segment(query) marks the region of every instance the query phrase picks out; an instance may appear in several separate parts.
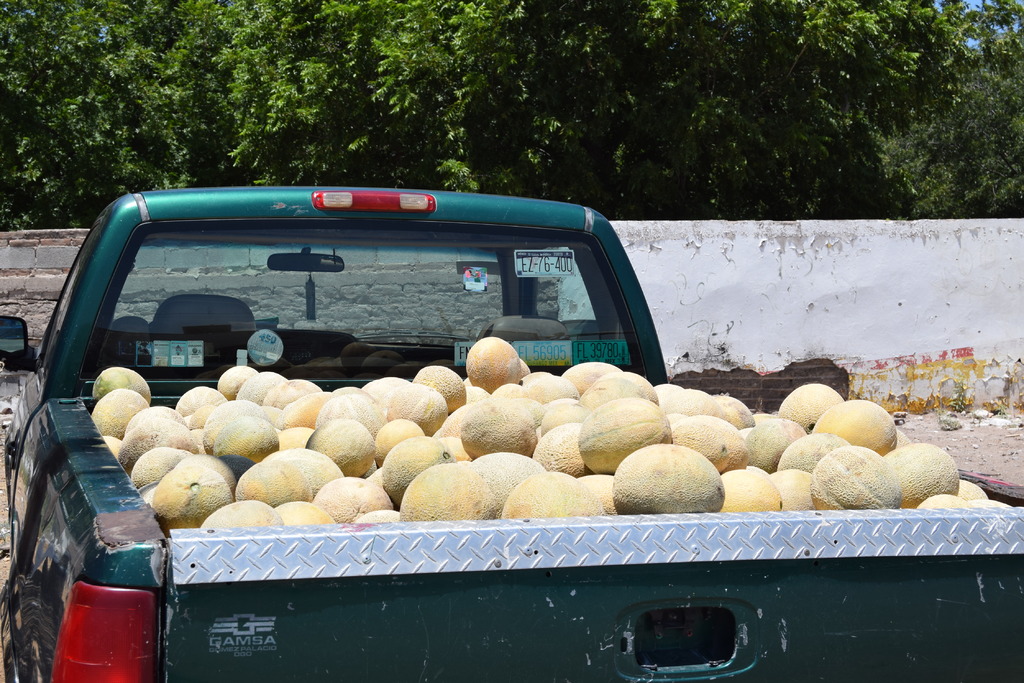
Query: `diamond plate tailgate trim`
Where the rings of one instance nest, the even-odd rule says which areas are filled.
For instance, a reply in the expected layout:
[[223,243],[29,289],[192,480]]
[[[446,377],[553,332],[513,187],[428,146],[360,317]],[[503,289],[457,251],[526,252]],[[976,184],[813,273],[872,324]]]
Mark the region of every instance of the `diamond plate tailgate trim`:
[[912,510],[664,515],[469,522],[368,524],[212,530],[173,530],[171,537],[172,574],[175,585],[229,582],[480,571],[674,563],[875,557],[1003,555],[1024,553],[1024,508],[1002,509]]

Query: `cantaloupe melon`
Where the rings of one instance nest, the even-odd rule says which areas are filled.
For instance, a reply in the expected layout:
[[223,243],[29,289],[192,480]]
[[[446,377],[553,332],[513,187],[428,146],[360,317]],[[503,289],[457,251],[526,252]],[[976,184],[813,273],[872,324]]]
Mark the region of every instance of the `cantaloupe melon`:
[[884,455],[895,448],[898,436],[894,419],[886,410],[879,405],[870,401],[857,399],[843,402],[830,408],[821,414],[814,426],[813,433],[825,432],[835,434],[843,438],[853,445],[869,448],[879,454]]
[[708,393],[698,389],[688,388],[673,384],[661,384],[654,387],[659,399],[659,404],[665,413],[678,413],[691,416],[696,415],[708,415],[725,419],[725,413],[716,400]]
[[375,460],[378,467],[382,465],[385,457],[395,445],[409,438],[426,436],[421,427],[413,421],[405,419],[395,419],[384,424],[378,432],[375,439]]
[[185,426],[187,426],[187,421],[175,410],[167,406],[150,406],[136,413],[128,422],[125,429],[126,433],[137,427],[144,426],[149,426],[153,421],[162,420],[169,420]]
[[720,473],[745,468],[749,462],[749,455],[745,439],[740,434],[738,429],[724,419],[708,415],[684,416],[672,424],[672,443],[698,451],[712,463]]
[[233,366],[224,371],[218,379],[217,390],[229,401],[236,399],[238,391],[246,381],[260,372],[254,368],[242,365],[244,366]]
[[540,427],[540,433],[542,436],[554,428],[560,425],[573,422],[578,423],[582,423],[591,411],[583,406],[577,401],[565,403],[551,403],[546,406],[542,419]]
[[307,427],[294,427],[282,430],[278,434],[279,450],[286,450],[294,448],[305,448],[310,436],[314,433],[314,429]]
[[200,407],[207,406],[212,406],[210,410],[214,407],[229,400],[222,393],[212,387],[204,386],[197,386],[188,390],[180,397],[175,406],[175,410],[184,417],[188,417],[194,414]]
[[801,469],[781,469],[769,475],[782,497],[782,511],[796,511],[813,510],[814,506],[810,491],[812,477],[811,473]]
[[142,426],[130,431],[125,434],[118,452],[117,458],[126,472],[130,474],[136,462],[143,453],[160,446],[186,450],[192,450],[193,442],[190,430],[181,424],[167,420],[154,421],[150,426]]
[[261,371],[245,380],[238,389],[235,400],[243,400],[250,401],[262,406],[265,397],[271,388],[277,385],[288,381],[286,378],[278,373],[270,371]]
[[916,506],[919,509],[944,509],[967,508],[972,507],[972,501],[967,501],[955,495],[947,494],[937,494],[926,499]]
[[377,510],[368,512],[361,515],[355,519],[355,523],[364,524],[370,524],[391,523],[400,521],[400,512],[396,510]]
[[608,515],[614,515],[618,514],[614,503],[613,484],[614,486],[614,476],[606,474],[589,474],[581,477],[577,480],[591,490],[602,504],[603,514]]
[[295,464],[281,460],[268,461],[264,460],[255,464],[238,479],[235,493],[237,500],[259,500],[273,507],[292,501],[304,501],[309,502],[313,500],[312,488],[300,468]]
[[599,499],[588,487],[569,475],[559,472],[543,472],[529,477],[520,483],[509,493],[502,511],[501,517],[505,519],[554,518],[602,515],[603,507]]
[[650,391],[627,378],[624,372],[611,373],[600,378],[591,385],[589,389],[580,396],[580,404],[592,412],[602,405],[611,401],[627,398],[639,398],[658,405],[657,394]]
[[486,519],[489,513],[488,502],[490,493],[488,485],[481,475],[468,466],[451,464],[428,468],[419,474],[406,488],[400,508],[400,521],[438,521]]
[[439,440],[429,436],[423,436],[405,440],[396,445],[387,455],[381,468],[381,484],[393,502],[396,508],[400,508],[401,502],[406,488],[416,476],[429,467],[454,463],[454,458]]
[[750,470],[740,469],[722,473],[722,480],[725,496],[721,512],[758,512],[781,511],[783,507],[782,495],[770,477],[758,474]]
[[957,495],[966,500],[988,500],[988,494],[976,483],[965,480],[959,480]]
[[230,488],[221,475],[203,466],[179,466],[167,473],[155,487],[151,504],[156,514],[157,519],[165,533],[177,528],[198,528],[208,516],[218,509],[233,502]]
[[305,448],[293,448],[268,455],[265,461],[283,461],[288,462],[298,467],[309,484],[314,497],[324,485],[333,480],[345,476],[341,468],[329,457],[323,453]]
[[638,449],[623,460],[614,474],[613,494],[616,509],[620,515],[705,512],[719,512],[724,501],[724,490],[720,473],[706,457],[694,450],[672,444],[655,444]]
[[327,483],[314,498],[313,503],[328,513],[336,523],[352,523],[360,516],[377,510],[394,510],[392,500],[384,489],[379,484],[359,478],[344,477]]
[[320,525],[333,524],[334,520],[326,511],[310,502],[294,501],[277,506],[274,510],[281,518],[283,524],[289,526]]
[[245,500],[232,503],[218,509],[205,519],[200,528],[213,529],[275,526],[284,524],[284,520],[274,508],[260,501],[252,500]]
[[503,384],[516,384],[529,372],[523,372],[522,363],[514,347],[503,339],[496,337],[485,337],[475,342],[466,355],[466,370],[468,378],[474,385],[491,393]]
[[804,435],[790,443],[782,453],[777,464],[777,470],[798,469],[810,473],[821,459],[829,452],[837,448],[850,445],[845,439],[834,434],[822,433]]
[[439,437],[435,436],[443,444],[448,452],[452,455],[456,462],[470,462],[472,459],[465,450],[460,438],[456,437]]
[[221,428],[230,421],[243,416],[258,417],[267,421],[267,416],[262,407],[252,401],[238,400],[231,400],[214,408],[207,418],[204,427],[204,450],[208,453],[212,453],[215,439]]
[[468,405],[461,424],[460,437],[467,453],[474,459],[488,453],[508,451],[531,456],[537,444],[537,435],[533,416],[526,407],[509,399],[492,398]]
[[812,472],[811,494],[816,509],[894,509],[900,507],[902,496],[899,479],[894,469],[875,451],[865,447],[852,445],[838,448],[824,456]]
[[360,422],[352,419],[341,418],[325,422],[315,430],[306,443],[306,448],[322,453],[330,458],[341,470],[345,476],[360,477],[375,464],[376,448],[375,440],[369,429]]
[[97,376],[92,388],[92,397],[97,400],[117,389],[128,389],[134,391],[142,396],[148,405],[151,400],[151,391],[148,383],[143,376],[136,371],[129,368],[116,366],[106,368]]
[[133,416],[150,406],[147,399],[137,392],[127,388],[119,388],[110,391],[102,396],[95,404],[91,416],[93,421],[101,435],[123,439],[128,424]]
[[[324,407],[337,397],[325,392],[311,392],[296,399],[281,409],[279,415],[273,423],[281,430],[297,427],[316,428],[319,424],[320,416]],[[277,409],[272,406],[264,406],[268,409]]]
[[548,471],[559,471],[578,478],[586,474],[587,468],[580,453],[579,438],[582,428],[582,423],[569,423],[557,427],[542,436],[538,441],[532,457]]
[[422,368],[417,372],[413,380],[413,384],[421,384],[436,390],[445,400],[448,414],[452,413],[466,404],[466,388],[460,376],[450,368],[438,365],[430,365]]
[[517,453],[507,452],[497,452],[484,455],[472,461],[469,465],[486,480],[491,494],[488,503],[488,518],[498,518],[511,491],[520,483],[531,476],[545,471],[542,465],[531,458]]
[[902,488],[902,508],[917,508],[925,499],[938,495],[957,495],[960,487],[959,471],[953,458],[944,450],[931,444],[915,443],[892,450],[885,457],[886,462],[895,470]]
[[568,378],[552,375],[538,377],[527,383],[524,379],[525,396],[545,405],[556,400],[566,398],[579,400],[580,396],[579,390]]
[[257,417],[249,416],[242,416],[224,424],[218,432],[213,444],[213,448],[210,454],[216,456],[231,454],[241,455],[257,462],[261,461],[268,455],[278,450],[280,446],[277,430],[267,421]]
[[584,462],[592,473],[614,474],[618,466],[626,456],[644,447],[654,444],[671,442],[671,430],[668,420],[657,404],[638,398],[615,399],[599,406],[581,424],[579,450]]
[[845,402],[845,398],[838,391],[827,385],[819,383],[809,383],[800,386],[790,392],[782,402],[779,408],[778,414],[780,418],[789,419],[801,425],[808,433],[812,431],[817,421],[824,412],[833,407]]
[[411,383],[392,392],[387,399],[386,416],[389,421],[397,419],[408,419],[419,425],[426,436],[431,436],[440,429],[448,415],[448,409],[446,399],[438,391],[426,385]]
[[165,447],[157,447],[142,454],[138,459],[132,469],[131,476],[132,483],[139,488],[158,481],[183,460],[187,456],[191,454],[188,450]]
[[[374,437],[387,421],[385,411],[374,398],[352,393],[346,394],[333,394],[330,400],[324,403],[317,416],[315,427],[319,427],[333,419],[353,419],[363,424]],[[408,384],[408,380],[401,380],[402,385]]]
[[209,416],[217,406],[211,403],[197,407],[188,417],[186,423],[189,428],[193,430],[198,429],[203,429]]
[[234,495],[237,481],[237,476],[233,468],[225,461],[221,458],[204,454],[189,454],[179,462],[176,467],[193,466],[201,466],[206,467],[222,476]]
[[566,379],[572,382],[581,396],[600,378],[611,373],[622,372],[621,368],[614,365],[602,362],[592,362],[579,363],[566,369],[562,376]]
[[736,398],[728,395],[721,394],[712,396],[723,412],[723,418],[738,429],[752,428],[756,424],[752,413],[749,409],[743,402]]
[[492,397],[497,398],[513,399],[526,397],[526,390],[521,384],[503,384],[495,389],[491,394]]
[[272,386],[266,393],[261,404],[268,406],[275,407],[283,411],[289,404],[306,395],[323,392],[319,386],[307,379],[289,379]]
[[746,441],[749,458],[748,464],[759,467],[769,473],[776,471],[783,452],[794,442],[807,435],[805,429],[794,421],[779,418],[756,424],[746,436]]

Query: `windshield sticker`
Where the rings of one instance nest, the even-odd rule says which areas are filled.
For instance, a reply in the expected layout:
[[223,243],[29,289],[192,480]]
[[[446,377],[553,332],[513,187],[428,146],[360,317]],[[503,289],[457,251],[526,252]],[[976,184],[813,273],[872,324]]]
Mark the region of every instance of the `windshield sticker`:
[[466,360],[469,351],[475,342],[454,342],[454,366],[466,366]]
[[148,367],[153,366],[153,344],[149,341],[137,341],[135,344],[135,365],[141,367]]
[[517,341],[512,344],[520,358],[530,365],[557,366],[569,366],[573,364],[572,349],[572,342],[568,340],[538,340],[536,341]]
[[463,272],[463,286],[466,291],[479,292],[487,291],[487,267],[481,267],[467,266]]
[[576,274],[574,251],[567,249],[554,249],[550,250],[514,250],[515,271],[518,277],[570,277]]
[[204,367],[204,342],[200,340],[153,340],[135,342],[135,365],[141,367]]
[[630,365],[630,357],[627,340],[582,340],[573,342],[572,354],[573,364],[578,364],[586,362],[602,362],[614,365]]
[[283,356],[284,344],[280,336],[271,330],[258,330],[248,339],[247,346],[248,356],[255,365],[265,366],[274,364]]
[[[569,340],[531,340],[529,341],[513,341],[509,342],[523,361],[530,365],[547,366],[569,366],[574,364],[574,351],[573,342]],[[454,342],[454,365],[464,367],[469,351],[475,342]]]

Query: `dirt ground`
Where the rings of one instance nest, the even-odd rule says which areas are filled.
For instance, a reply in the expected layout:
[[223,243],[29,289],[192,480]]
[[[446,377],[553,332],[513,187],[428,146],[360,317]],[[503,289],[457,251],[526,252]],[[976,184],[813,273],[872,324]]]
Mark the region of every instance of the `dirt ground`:
[[948,431],[941,428],[939,414],[931,413],[923,415],[908,415],[899,429],[913,441],[930,443],[942,448],[952,456],[960,469],[991,476],[1008,483],[1024,485],[1024,418],[1017,416],[976,416],[969,414],[951,414],[963,427]]

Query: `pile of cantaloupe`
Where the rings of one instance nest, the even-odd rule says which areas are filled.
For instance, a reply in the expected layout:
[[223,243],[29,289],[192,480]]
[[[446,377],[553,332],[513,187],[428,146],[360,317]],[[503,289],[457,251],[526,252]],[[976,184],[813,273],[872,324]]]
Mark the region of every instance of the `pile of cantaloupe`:
[[187,391],[174,406],[151,406],[150,388],[139,374],[127,368],[107,368],[95,382],[92,420],[165,529],[282,525],[565,517],[594,515],[997,506],[978,486],[962,480],[952,457],[937,446],[907,442],[886,410],[866,400],[845,400],[827,385],[807,384],[791,392],[776,415],[754,414],[738,400],[670,384],[652,386],[645,378],[604,363],[582,363],[558,375],[529,371],[508,342],[492,337],[477,341],[468,354],[465,380],[445,364],[424,366],[412,381],[394,377],[376,379],[363,386],[326,392],[312,382],[243,366],[227,369],[214,387],[200,386]]

